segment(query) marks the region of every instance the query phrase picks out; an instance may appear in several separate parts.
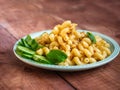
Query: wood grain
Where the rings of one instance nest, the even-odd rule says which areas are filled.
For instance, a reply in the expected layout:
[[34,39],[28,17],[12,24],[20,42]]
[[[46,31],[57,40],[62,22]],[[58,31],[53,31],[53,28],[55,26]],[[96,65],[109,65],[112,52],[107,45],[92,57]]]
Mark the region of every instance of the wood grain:
[[120,45],[120,11],[119,13],[120,7],[120,1],[118,0],[93,0],[95,1],[87,0],[0,0],[0,90],[58,90],[77,90],[75,89],[82,90],[120,90],[120,55],[119,55],[111,62],[110,63],[95,69],[85,71],[77,72],[60,72],[50,71],[30,66],[18,60],[14,55],[12,49],[15,42],[20,38],[25,35],[30,33],[47,29],[51,29],[57,24],[61,23],[66,20],[70,20],[78,24],[78,29],[87,29],[87,30],[99,32],[107,35],[111,37],[117,41]]

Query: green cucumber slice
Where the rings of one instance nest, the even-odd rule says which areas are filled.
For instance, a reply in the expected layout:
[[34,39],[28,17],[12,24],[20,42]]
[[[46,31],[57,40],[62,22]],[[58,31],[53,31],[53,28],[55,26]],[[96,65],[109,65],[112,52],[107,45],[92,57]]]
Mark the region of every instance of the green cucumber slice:
[[26,47],[22,46],[17,46],[17,49],[21,51],[22,52],[33,55],[34,53],[35,55],[35,51],[32,50]]
[[49,64],[50,64],[52,63],[43,56],[38,55],[34,55],[33,58],[34,60],[40,63]]

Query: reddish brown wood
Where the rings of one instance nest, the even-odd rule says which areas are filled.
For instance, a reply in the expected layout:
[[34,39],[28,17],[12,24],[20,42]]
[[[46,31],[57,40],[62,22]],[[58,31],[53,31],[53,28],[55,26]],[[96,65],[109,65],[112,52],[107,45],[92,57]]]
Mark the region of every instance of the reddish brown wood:
[[120,55],[117,56],[113,61],[108,64],[95,69],[85,71],[75,72],[57,72],[45,70],[38,68],[25,64],[17,59],[14,55],[12,49],[14,44],[17,40],[18,39],[25,35],[30,33],[47,29],[52,29],[56,24],[61,23],[66,20],[70,20],[73,22],[78,23],[78,29],[87,29],[93,31],[99,32],[107,35],[111,37],[117,41],[120,45],[120,11],[119,13],[120,7],[120,1],[118,0],[93,0],[95,1],[87,0],[0,0],[0,90],[57,90],[55,89],[64,90],[70,90],[74,89],[85,90],[119,90],[120,88],[120,64],[119,66],[120,60]]

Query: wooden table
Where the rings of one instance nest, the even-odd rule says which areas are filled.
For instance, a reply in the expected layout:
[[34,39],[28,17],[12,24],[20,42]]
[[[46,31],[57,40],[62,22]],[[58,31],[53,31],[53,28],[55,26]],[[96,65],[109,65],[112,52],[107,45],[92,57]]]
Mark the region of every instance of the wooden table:
[[110,63],[100,67],[93,69],[85,71],[71,72],[63,72],[51,71],[33,67],[22,62],[14,56],[13,51],[12,51],[14,43],[20,38],[25,35],[33,32],[40,31],[46,29],[51,29],[57,24],[61,23],[66,20],[70,20],[73,22],[78,23],[78,28],[85,29],[102,33],[107,35],[111,37],[117,41],[120,45],[120,1],[118,0],[93,0],[95,1],[87,0],[0,0],[0,90],[77,90],[75,89],[84,90],[120,90],[120,55],[119,55],[111,62]]

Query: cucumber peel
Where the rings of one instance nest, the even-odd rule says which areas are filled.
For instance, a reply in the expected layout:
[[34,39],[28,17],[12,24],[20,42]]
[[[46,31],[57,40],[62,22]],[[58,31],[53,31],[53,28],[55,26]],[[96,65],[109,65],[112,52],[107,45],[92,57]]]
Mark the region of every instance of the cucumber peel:
[[26,47],[22,46],[17,46],[17,50],[22,51],[20,52],[26,53],[31,55],[35,54],[35,51],[32,50]]
[[34,60],[40,63],[49,64],[53,64],[48,60],[47,59],[47,58],[43,56],[37,55],[33,55],[33,60]]
[[23,53],[21,56],[28,59],[32,59],[33,57],[34,56],[29,54]]

